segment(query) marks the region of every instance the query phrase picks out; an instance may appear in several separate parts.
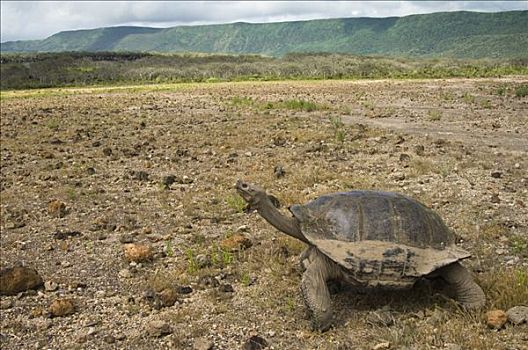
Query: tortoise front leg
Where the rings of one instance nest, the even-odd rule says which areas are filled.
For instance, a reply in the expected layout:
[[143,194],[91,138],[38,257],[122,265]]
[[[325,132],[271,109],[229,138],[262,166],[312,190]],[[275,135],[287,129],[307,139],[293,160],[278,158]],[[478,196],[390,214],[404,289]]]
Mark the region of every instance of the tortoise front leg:
[[312,316],[312,325],[315,330],[325,331],[331,326],[332,314],[332,308],[330,294],[326,282],[330,279],[339,277],[339,269],[335,264],[323,255],[315,248],[311,248],[308,253],[308,257],[303,260],[306,269],[303,275],[301,285],[301,291],[305,302]]
[[454,287],[456,294],[456,299],[461,305],[467,309],[477,309],[483,307],[486,301],[485,294],[479,285],[475,283],[469,271],[457,262],[439,269],[440,275],[450,284]]

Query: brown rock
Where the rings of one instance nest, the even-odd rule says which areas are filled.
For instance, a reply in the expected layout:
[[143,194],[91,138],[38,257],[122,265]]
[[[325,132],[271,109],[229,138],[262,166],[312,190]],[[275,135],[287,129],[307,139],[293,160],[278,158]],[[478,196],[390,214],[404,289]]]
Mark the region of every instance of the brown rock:
[[200,338],[199,338],[194,341],[193,348],[195,350],[210,350],[214,348],[214,346],[213,342],[204,337]]
[[53,217],[60,218],[64,217],[67,213],[66,205],[62,202],[58,200],[53,200],[48,203],[48,211],[49,215]]
[[268,342],[263,338],[257,335],[253,335],[255,336],[250,337],[247,341],[243,346],[243,350],[260,350],[265,348],[268,346]]
[[43,280],[36,270],[26,267],[18,266],[16,267],[8,268],[0,271],[0,295],[13,295],[31,289],[36,289],[43,285]]
[[174,305],[175,304],[177,300],[178,294],[173,288],[166,288],[159,293],[159,298],[161,299],[163,306],[169,307]]
[[244,235],[243,235],[239,233],[236,233],[225,239],[220,242],[220,247],[225,250],[230,251],[238,251],[246,249],[252,246],[252,244],[251,240]]
[[507,321],[507,317],[506,313],[502,310],[491,310],[493,311],[488,311],[486,314],[486,318],[488,327],[495,329],[499,329],[502,328]]
[[61,298],[53,301],[49,308],[49,311],[52,317],[60,317],[70,315],[74,313],[75,311],[75,303],[74,305],[73,299],[67,298]]
[[153,255],[152,249],[149,245],[139,244],[129,243],[131,244],[125,244],[123,248],[125,257],[128,261],[141,262],[147,261],[152,259]]
[[165,322],[160,320],[155,320],[148,323],[147,330],[148,334],[152,337],[159,337],[167,335],[173,332],[172,331],[172,330],[168,323]]

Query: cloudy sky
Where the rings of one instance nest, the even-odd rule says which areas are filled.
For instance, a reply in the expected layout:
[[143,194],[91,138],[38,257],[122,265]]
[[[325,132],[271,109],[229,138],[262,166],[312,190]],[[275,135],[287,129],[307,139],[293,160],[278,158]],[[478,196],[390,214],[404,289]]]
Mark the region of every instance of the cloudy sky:
[[463,10],[487,12],[494,12],[512,10],[528,10],[528,0],[521,1],[356,1],[171,1],[146,2],[140,1],[1,1],[1,41],[36,39],[42,39],[60,31],[124,25],[135,25],[155,27],[167,27],[179,25],[226,23],[241,21],[250,22],[271,22],[323,18],[352,17],[377,17],[400,16],[412,14]]

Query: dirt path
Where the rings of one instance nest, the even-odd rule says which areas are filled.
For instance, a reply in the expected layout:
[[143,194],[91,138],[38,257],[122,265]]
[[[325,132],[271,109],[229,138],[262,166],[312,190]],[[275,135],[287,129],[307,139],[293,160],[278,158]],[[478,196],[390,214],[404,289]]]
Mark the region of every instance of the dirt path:
[[466,131],[462,123],[458,124],[441,125],[419,121],[403,120],[400,118],[381,118],[375,119],[358,115],[346,116],[342,118],[343,122],[347,124],[362,124],[373,127],[388,129],[407,134],[420,135],[428,135],[436,139],[443,139],[460,142],[470,145],[479,147],[496,148],[515,152],[528,153],[528,136],[519,133],[500,131],[499,130],[475,132],[475,130]]

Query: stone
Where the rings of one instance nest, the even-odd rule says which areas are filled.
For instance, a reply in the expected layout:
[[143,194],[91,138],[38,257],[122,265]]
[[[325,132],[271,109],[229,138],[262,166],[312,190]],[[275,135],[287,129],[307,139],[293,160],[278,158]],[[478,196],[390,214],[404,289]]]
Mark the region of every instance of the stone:
[[504,326],[508,319],[508,318],[506,314],[503,310],[491,310],[493,311],[488,311],[486,314],[486,319],[488,327],[494,329],[500,329]]
[[498,193],[495,193],[491,195],[490,199],[491,203],[497,203],[497,204],[501,202],[500,198]]
[[367,315],[366,320],[370,325],[377,326],[388,327],[394,324],[394,319],[392,315],[389,311],[381,310],[376,310],[378,311],[371,312]]
[[123,278],[131,278],[132,276],[132,274],[130,270],[128,269],[123,269],[118,272],[118,275]]
[[178,299],[178,295],[176,291],[172,288],[166,288],[159,293],[159,297],[161,301],[163,306],[168,307],[173,306],[176,302]]
[[463,347],[460,345],[453,343],[445,343],[444,346],[444,350],[463,350]]
[[214,343],[206,338],[204,337],[200,338],[199,338],[194,341],[193,348],[195,350],[210,350],[214,348]]
[[284,176],[286,173],[282,165],[276,165],[274,169],[274,174],[276,178],[280,178]]
[[61,317],[70,315],[74,313],[75,311],[75,305],[72,298],[60,298],[53,301],[49,308],[50,315],[53,317]]
[[116,339],[114,336],[110,335],[107,335],[103,337],[104,342],[110,344],[111,344],[115,343]]
[[230,293],[234,292],[232,285],[228,284],[221,284],[219,287],[219,289],[221,292]]
[[193,292],[193,289],[189,286],[178,286],[176,289],[176,291],[180,294],[189,294]]
[[490,175],[492,176],[490,177],[496,178],[497,178],[497,179],[502,177],[502,172],[498,171],[493,171]]
[[67,215],[67,210],[66,205],[62,202],[58,200],[53,200],[48,203],[48,214],[52,217],[58,218],[62,218]]
[[49,292],[56,291],[58,288],[58,284],[56,282],[52,281],[46,281],[44,284],[44,289]]
[[518,325],[524,323],[528,323],[528,306],[516,306],[507,310],[506,314],[508,319],[511,324]]
[[147,327],[147,331],[150,337],[161,337],[172,333],[172,330],[169,324],[161,320],[153,320],[148,323]]
[[0,295],[12,295],[32,289],[37,289],[43,285],[43,281],[38,272],[34,269],[22,266],[15,266],[17,267],[7,268],[1,271],[0,272]]
[[372,350],[373,350],[390,349],[390,342],[381,342],[383,343],[379,343],[372,348]]
[[124,245],[123,249],[126,260],[130,262],[143,262],[147,261],[152,260],[153,256],[153,252],[151,247],[149,245],[129,243]]
[[0,310],[4,310],[12,308],[14,304],[12,300],[6,299],[0,299]]
[[220,247],[224,250],[234,252],[244,250],[252,246],[252,241],[244,235],[239,233],[236,233],[225,239],[220,242]]
[[243,350],[258,350],[266,348],[268,346],[268,342],[263,338],[257,335],[254,335],[249,338],[243,346]]
[[162,182],[166,189],[170,188],[171,185],[176,182],[176,176],[172,175],[167,175],[169,176],[165,176],[162,181]]

